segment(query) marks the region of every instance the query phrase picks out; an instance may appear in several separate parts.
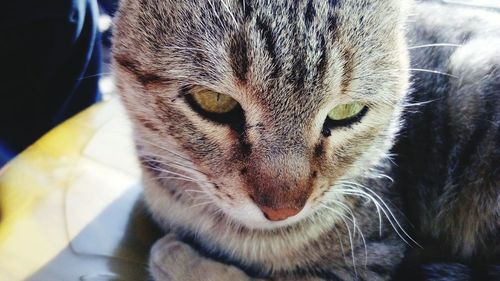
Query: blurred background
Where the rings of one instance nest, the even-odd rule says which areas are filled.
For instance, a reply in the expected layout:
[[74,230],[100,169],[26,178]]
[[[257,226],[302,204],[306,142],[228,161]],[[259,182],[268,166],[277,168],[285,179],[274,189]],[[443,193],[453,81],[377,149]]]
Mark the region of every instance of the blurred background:
[[0,18],[0,59],[3,69],[0,81],[0,167],[57,125],[94,103],[106,98],[113,89],[109,74],[109,54],[111,30],[111,18],[117,7],[117,0],[56,0],[46,1],[28,0],[26,1],[4,1]]

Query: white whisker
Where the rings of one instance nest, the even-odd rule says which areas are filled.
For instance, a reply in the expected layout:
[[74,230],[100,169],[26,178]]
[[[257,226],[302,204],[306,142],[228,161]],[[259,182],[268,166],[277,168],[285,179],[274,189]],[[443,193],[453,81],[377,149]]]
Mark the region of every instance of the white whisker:
[[214,5],[213,6],[213,2],[210,0],[208,0],[208,2],[212,9],[213,14],[215,15],[223,29],[225,29],[224,25],[217,12]]
[[[362,197],[366,198],[369,201],[373,203],[375,205],[379,221],[379,234],[381,237],[382,233],[382,215],[380,211],[382,209],[380,205],[373,197],[368,194]],[[343,190],[340,190],[336,188],[332,191],[335,192],[340,192],[343,194],[354,195],[352,194],[343,192]],[[350,192],[348,191],[353,191],[357,192],[359,190],[355,189],[348,189],[345,191]]]
[[413,46],[411,46],[407,48],[409,50],[422,48],[437,47],[459,47],[463,46],[459,44],[447,43],[438,43],[434,44],[428,44]]
[[[388,220],[391,225],[398,235],[403,241],[409,245],[411,245],[403,236],[398,230],[398,229],[410,240],[417,246],[421,247],[421,245],[412,238],[404,229],[401,225],[396,217],[389,207],[385,202],[377,193],[370,189],[358,183],[345,181],[338,181],[347,186],[352,188],[350,189],[336,189],[340,192],[341,191],[348,193],[352,193],[351,195],[365,196],[371,199],[374,204],[378,205]],[[369,192],[368,193],[358,188],[362,188]]]
[[91,78],[98,77],[105,75],[111,75],[114,73],[110,72],[101,72],[103,73],[98,73],[91,75],[85,76],[78,79],[80,81]]
[[161,180],[166,180],[164,179],[173,180],[177,180],[189,182],[198,183],[200,182],[193,180],[180,177],[170,176],[163,176],[165,177],[160,176],[159,177],[155,177],[152,179]]
[[207,192],[203,190],[182,190],[189,193],[198,193],[207,194]]
[[355,273],[356,278],[358,275],[356,267],[355,257],[353,240],[353,236],[348,224],[346,220],[345,221],[345,216],[341,213],[329,206],[324,203],[320,203],[323,207],[337,214],[339,217],[344,223],[347,229],[350,243],[351,247],[351,252],[353,265],[353,269]]
[[205,206],[211,204],[213,204],[213,201],[211,200],[209,201],[207,201],[200,203],[192,205],[191,205],[187,208],[190,209],[198,207]]
[[[143,154],[143,156],[145,156],[156,157],[154,158],[149,158],[145,160],[141,160],[142,163],[152,162],[156,163],[170,167],[177,169],[179,169],[189,173],[197,172],[203,174],[202,172],[197,170],[197,169],[191,167],[164,157],[158,156],[158,157],[151,154],[149,155]],[[162,160],[155,159],[159,158]],[[160,161],[163,160],[165,161]]]
[[139,142],[143,142],[151,145],[166,152],[176,156],[186,161],[191,162],[191,160],[182,155],[179,154],[166,148],[152,142],[141,138],[135,137],[136,141]]
[[[398,227],[401,228],[401,227],[397,221],[396,219],[397,228],[396,226],[388,213],[388,212],[392,214],[393,213],[389,210],[386,211],[386,210],[383,206],[379,204],[377,200],[375,200],[372,196],[372,202],[376,204],[378,206],[393,228],[398,235],[406,244],[411,245],[403,236],[398,230]],[[370,195],[365,192],[358,190],[352,189],[349,189],[345,190],[339,190],[339,191],[344,193],[342,194],[354,195],[371,198],[370,197]],[[381,228],[379,230],[381,233]]]
[[333,201],[338,204],[342,207],[350,214],[352,219],[351,221],[353,224],[353,235],[355,238],[355,231],[356,229],[359,233],[362,240],[364,246],[365,256],[365,266],[366,268],[368,257],[368,252],[365,238],[362,232],[360,227],[357,225],[356,220],[354,213],[351,208],[342,202],[337,200]]
[[165,169],[158,167],[149,167],[149,169],[162,173],[174,175],[187,179],[199,182],[204,182],[202,181],[197,179],[180,173],[175,172]]
[[384,178],[388,179],[392,183],[394,183],[394,179],[391,177],[387,175],[382,173],[378,170],[374,168],[370,168],[369,170],[373,172],[372,175],[378,178]]
[[205,52],[207,51],[199,48],[188,47],[174,46],[163,46],[163,48],[177,50],[183,50],[194,51]]
[[225,2],[224,0],[220,0],[222,4],[225,8],[231,17],[235,24],[236,25],[238,25],[238,23],[235,18],[233,14],[230,10],[228,6]]
[[459,79],[458,78],[460,77],[451,74],[435,70],[423,69],[414,68],[410,68],[409,71],[424,72],[429,73],[442,75],[451,77]]
[[342,255],[344,259],[345,262],[347,259],[345,255],[345,252],[343,244],[340,233],[339,232],[336,226],[334,225],[333,227],[338,237],[339,241],[342,254]]

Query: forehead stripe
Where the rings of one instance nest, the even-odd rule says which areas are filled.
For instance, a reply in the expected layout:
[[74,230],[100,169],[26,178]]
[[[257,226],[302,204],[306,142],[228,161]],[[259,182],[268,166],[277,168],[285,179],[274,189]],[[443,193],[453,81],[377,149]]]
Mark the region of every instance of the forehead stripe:
[[281,64],[278,59],[276,49],[276,40],[274,35],[267,21],[257,15],[256,20],[256,28],[260,31],[262,39],[265,44],[267,53],[272,61],[273,66],[273,70],[271,76],[275,78],[280,76],[281,70]]
[[249,68],[250,62],[248,55],[247,39],[244,33],[240,32],[231,38],[229,54],[230,54],[230,64],[234,75],[241,83],[245,84],[247,80],[247,73]]
[[327,69],[328,61],[325,38],[322,34],[319,37],[319,46],[321,54],[321,55],[317,63],[317,68],[315,76],[315,84],[319,86],[321,86],[323,83]]

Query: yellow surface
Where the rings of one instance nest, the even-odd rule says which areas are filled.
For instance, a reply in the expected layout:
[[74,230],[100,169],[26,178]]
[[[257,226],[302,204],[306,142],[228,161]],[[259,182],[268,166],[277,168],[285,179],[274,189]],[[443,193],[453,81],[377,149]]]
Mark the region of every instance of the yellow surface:
[[130,126],[118,101],[113,100],[93,106],[54,129],[16,158],[0,171],[0,281],[32,280],[41,281],[64,281],[68,280],[91,281],[121,280],[126,281],[148,280],[146,266],[149,247],[160,234],[148,217],[141,200],[140,175],[131,136]]

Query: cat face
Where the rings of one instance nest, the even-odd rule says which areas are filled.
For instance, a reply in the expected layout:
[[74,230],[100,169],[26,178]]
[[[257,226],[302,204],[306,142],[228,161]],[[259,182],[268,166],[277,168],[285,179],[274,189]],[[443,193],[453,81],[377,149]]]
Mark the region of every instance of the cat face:
[[274,228],[294,223],[310,215],[328,201],[340,179],[350,179],[364,175],[384,157],[398,128],[401,107],[407,87],[408,65],[403,26],[405,1],[251,1],[210,0],[193,1],[124,0],[117,18],[113,52],[117,83],[122,99],[134,124],[140,153],[146,158],[153,158],[163,171],[163,176],[177,181],[192,180],[191,189],[200,189],[223,213],[242,225],[251,228]]

